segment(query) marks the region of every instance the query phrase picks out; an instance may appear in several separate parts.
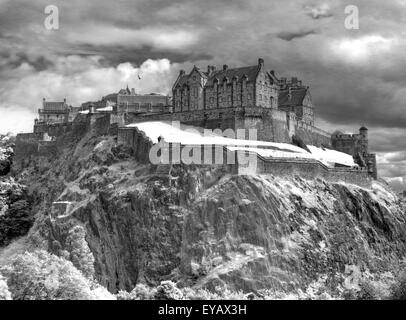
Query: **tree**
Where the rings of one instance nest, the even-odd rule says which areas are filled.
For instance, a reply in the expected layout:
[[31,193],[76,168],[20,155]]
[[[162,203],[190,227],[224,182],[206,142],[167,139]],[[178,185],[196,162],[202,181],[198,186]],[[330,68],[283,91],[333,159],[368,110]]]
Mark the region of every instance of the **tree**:
[[3,277],[0,274],[0,300],[12,300],[10,292],[9,292],[7,284]]
[[19,300],[85,300],[108,299],[114,299],[114,297],[99,285],[87,279],[71,262],[42,250],[33,252],[29,252],[16,256],[9,265],[1,269],[2,273],[8,278],[8,285],[14,299]]

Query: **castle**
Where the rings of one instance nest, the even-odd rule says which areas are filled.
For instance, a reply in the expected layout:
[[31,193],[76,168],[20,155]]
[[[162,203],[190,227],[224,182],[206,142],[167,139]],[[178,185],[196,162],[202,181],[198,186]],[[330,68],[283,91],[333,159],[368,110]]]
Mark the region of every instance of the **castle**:
[[[43,109],[39,109],[39,118],[35,122],[33,134],[19,135],[17,141],[26,141],[31,138],[35,141],[54,140],[65,133],[73,130],[79,126],[89,126],[97,120],[109,128],[102,132],[112,132],[112,128],[124,132],[126,125],[154,121],[178,121],[183,124],[208,129],[234,130],[243,129],[247,132],[251,129],[256,129],[258,141],[295,144],[304,148],[308,145],[337,150],[353,156],[355,163],[372,178],[377,179],[376,156],[368,151],[368,130],[363,126],[358,134],[349,135],[337,131],[332,134],[315,126],[315,113],[309,87],[296,78],[277,78],[274,71],[267,71],[264,61],[261,57],[256,65],[236,68],[229,68],[226,64],[220,69],[210,65],[205,72],[195,65],[189,73],[181,70],[172,88],[172,98],[156,94],[140,95],[127,88],[106,96],[99,101],[83,103],[79,108],[68,107],[66,102],[43,102]],[[108,115],[108,120],[99,120]]]

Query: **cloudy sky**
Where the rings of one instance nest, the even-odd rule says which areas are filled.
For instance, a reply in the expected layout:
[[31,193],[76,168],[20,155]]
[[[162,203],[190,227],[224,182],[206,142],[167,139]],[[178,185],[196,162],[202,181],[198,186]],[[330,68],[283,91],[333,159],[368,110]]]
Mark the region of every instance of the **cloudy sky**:
[[[209,64],[236,66],[256,64],[258,57],[263,57],[267,68],[275,70],[278,76],[297,76],[310,86],[319,119],[319,125],[331,131],[337,128],[347,132],[356,131],[363,123],[369,127],[371,149],[378,154],[380,174],[399,190],[406,189],[406,57],[406,0],[356,0],[350,1],[306,0],[204,0],[68,0],[0,0],[0,132],[31,131],[34,117],[43,97],[52,100],[67,98],[68,103],[77,106],[82,102],[98,98],[128,85],[141,93],[156,92],[167,93],[181,68],[188,69],[195,64],[205,68]],[[44,25],[45,9],[49,5],[55,5],[59,10],[59,30],[47,30]],[[358,30],[349,30],[344,27],[346,5],[357,5],[360,21]]]

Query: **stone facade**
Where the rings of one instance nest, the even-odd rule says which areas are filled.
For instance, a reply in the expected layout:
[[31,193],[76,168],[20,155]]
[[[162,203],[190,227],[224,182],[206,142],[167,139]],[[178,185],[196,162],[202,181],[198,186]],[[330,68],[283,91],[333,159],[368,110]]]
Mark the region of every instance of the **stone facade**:
[[159,113],[168,112],[170,108],[170,98],[167,96],[154,93],[148,94],[137,94],[134,88],[130,89],[127,87],[126,89],[122,89],[117,93],[110,94],[105,96],[99,101],[82,103],[81,108],[83,110],[90,110],[91,107],[96,110],[110,106],[114,106],[119,113],[142,113],[146,112]]
[[202,72],[196,65],[188,75],[182,69],[172,89],[173,99],[173,106],[174,112],[181,112],[199,110],[228,109],[257,107],[268,108],[277,108],[278,104],[278,81],[274,75],[273,71],[269,72],[264,68],[264,59],[258,59],[258,65],[238,68],[230,68],[225,64],[221,70],[217,70],[214,66],[208,66],[207,72]]
[[37,120],[38,123],[45,123],[49,124],[56,123],[65,123],[69,122],[69,118],[71,106],[68,106],[65,99],[61,102],[53,102],[47,101],[43,97],[43,108],[38,109],[38,114],[39,116]]
[[288,82],[284,77],[279,80],[280,91],[279,89],[279,109],[287,112],[291,112],[295,113],[297,120],[303,121],[305,124],[309,125],[314,126],[315,120],[314,108],[311,97],[309,87],[302,85],[302,81],[298,79],[294,77]]
[[364,126],[359,129],[359,134],[345,134],[339,131],[334,132],[331,138],[332,146],[335,150],[349,154],[353,156],[361,167],[366,167],[372,176],[376,179],[378,175],[377,173],[376,154],[369,153],[368,144],[368,129]]

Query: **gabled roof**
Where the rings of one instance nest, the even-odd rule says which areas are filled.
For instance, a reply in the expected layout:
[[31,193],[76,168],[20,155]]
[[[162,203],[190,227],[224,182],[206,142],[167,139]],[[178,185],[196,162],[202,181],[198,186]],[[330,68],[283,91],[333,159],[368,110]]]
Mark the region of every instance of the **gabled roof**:
[[196,66],[195,65],[189,74],[180,75],[173,87],[175,88],[177,86],[182,86],[187,83],[188,80],[191,75],[194,71],[197,71],[199,75],[203,78],[207,78],[209,76],[204,72],[203,72]]
[[258,73],[259,69],[258,65],[253,66],[244,67],[236,68],[229,68],[225,70],[220,70],[214,71],[214,73],[210,75],[206,84],[207,85],[213,85],[216,78],[218,79],[221,84],[223,80],[226,76],[230,82],[231,80],[232,82],[233,77],[237,77],[239,82],[242,81],[243,76],[245,75],[248,77],[248,81],[252,81],[257,78],[256,77]]
[[308,89],[306,88],[292,88],[290,92],[291,93],[291,97],[289,99],[289,90],[284,90],[279,92],[278,101],[279,106],[290,106],[294,105],[295,106],[302,105],[303,103],[304,98],[305,98],[308,91]]

